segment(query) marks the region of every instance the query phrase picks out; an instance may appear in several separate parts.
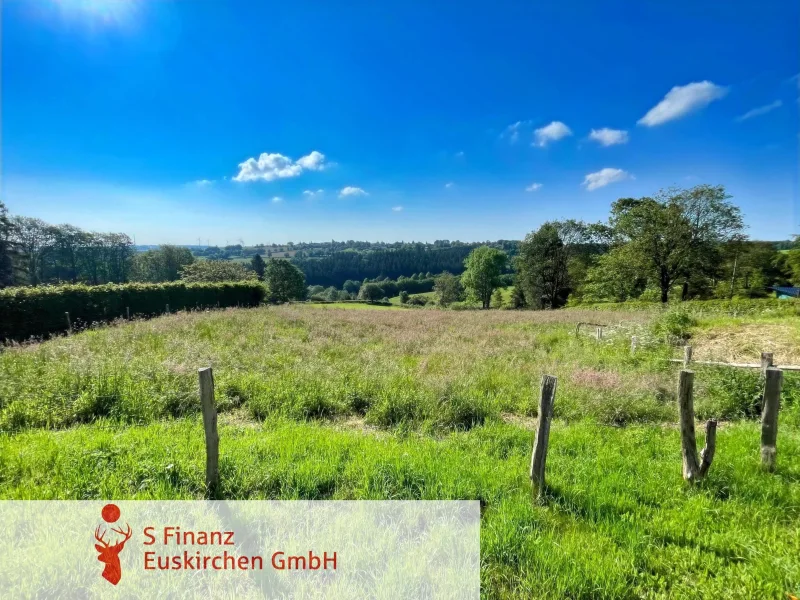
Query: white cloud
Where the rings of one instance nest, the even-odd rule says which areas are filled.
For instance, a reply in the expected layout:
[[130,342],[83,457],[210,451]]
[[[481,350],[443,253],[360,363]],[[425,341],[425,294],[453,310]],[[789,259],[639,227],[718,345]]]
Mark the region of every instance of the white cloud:
[[324,189],[319,189],[315,191],[311,190],[307,190],[303,191],[303,195],[309,198],[311,198],[315,197],[324,193]]
[[623,144],[627,143],[629,139],[628,132],[625,130],[618,130],[607,128],[602,128],[598,130],[592,129],[589,138],[600,143],[603,146],[609,146],[617,144]]
[[403,206],[394,206],[393,208],[392,206],[392,211],[396,212],[400,212],[403,211]]
[[621,169],[613,168],[605,168],[597,172],[591,173],[586,175],[583,184],[589,192],[590,191],[603,187],[612,183],[634,178],[627,172]]
[[736,118],[736,122],[741,122],[757,116],[760,116],[768,113],[782,106],[782,100],[777,100],[769,104],[755,108],[743,114]]
[[245,182],[261,180],[266,181],[271,181],[282,178],[289,178],[298,176],[305,170],[321,170],[326,166],[325,157],[322,153],[313,150],[311,153],[295,161],[288,157],[277,153],[270,154],[262,153],[257,159],[250,158],[239,164],[239,173],[233,179],[239,182]]
[[444,185],[444,187],[447,189],[449,189],[455,186],[454,182],[449,182]]
[[638,124],[651,127],[665,123],[669,121],[681,118],[706,106],[716,100],[723,98],[728,93],[728,88],[717,85],[709,81],[689,83],[684,86],[674,86],[657,105],[648,111],[646,115],[639,120]]
[[309,170],[321,170],[325,168],[325,156],[321,153],[317,151],[312,151],[311,153],[297,160],[297,164],[303,168]]
[[558,121],[554,121],[547,125],[534,131],[534,145],[541,147],[545,147],[548,143],[559,140],[565,137],[572,135],[572,131],[562,122]]
[[530,125],[531,121],[525,120],[527,121],[518,121],[506,127],[500,135],[500,138],[508,138],[510,143],[516,143],[519,139],[520,131]]
[[279,197],[280,196],[276,196],[271,199],[272,203],[281,203],[283,202],[283,198]]
[[538,183],[532,183],[532,184],[526,187],[525,190],[527,192],[533,192],[539,190],[542,186],[544,184]]
[[200,180],[195,180],[194,184],[200,187],[205,187],[209,186],[213,184],[213,180],[202,179]]
[[350,186],[346,186],[340,191],[339,195],[340,199],[342,197],[352,196],[369,195],[366,191],[359,187]]

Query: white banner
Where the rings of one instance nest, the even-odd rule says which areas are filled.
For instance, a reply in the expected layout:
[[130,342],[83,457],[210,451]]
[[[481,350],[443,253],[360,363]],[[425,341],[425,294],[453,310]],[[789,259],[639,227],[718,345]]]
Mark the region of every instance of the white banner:
[[0,595],[4,598],[187,598],[274,599],[283,598],[478,599],[480,594],[480,503],[470,501],[5,501],[0,502]]

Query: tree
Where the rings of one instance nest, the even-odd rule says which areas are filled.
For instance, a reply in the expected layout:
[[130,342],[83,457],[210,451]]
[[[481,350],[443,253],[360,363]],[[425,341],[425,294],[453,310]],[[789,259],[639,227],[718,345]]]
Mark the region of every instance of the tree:
[[251,266],[252,270],[256,273],[258,279],[263,281],[265,272],[265,263],[260,254],[256,253],[251,260]]
[[0,200],[0,288],[13,285],[14,280],[13,273],[12,244],[12,240],[13,226],[8,216],[7,208],[4,203]]
[[361,286],[361,282],[348,279],[344,282],[343,286],[343,290],[351,294],[357,295]]
[[723,186],[700,185],[690,190],[669,190],[659,193],[655,198],[621,199],[613,203],[610,221],[614,246],[628,246],[629,255],[641,269],[640,275],[655,283],[659,290],[661,302],[667,302],[671,288],[678,282],[688,283],[691,278],[701,274],[709,276],[718,271],[720,246],[740,235],[743,228],[740,210],[729,202]]
[[272,302],[286,302],[290,300],[304,300],[306,292],[305,276],[302,271],[287,260],[277,259],[272,259],[267,262],[265,270],[265,281],[269,290],[268,296]]
[[503,302],[503,297],[502,293],[501,288],[497,288],[492,295],[491,304],[492,308],[498,309],[502,308]]
[[399,300],[401,304],[405,304],[408,302],[409,298],[409,294],[406,290],[402,290],[399,294]]
[[23,254],[22,268],[26,275],[27,283],[37,285],[46,282],[45,265],[45,259],[50,250],[53,238],[51,226],[39,219],[19,216],[15,216],[11,218],[14,228],[14,236],[18,249]]
[[252,271],[245,268],[242,264],[230,261],[204,260],[185,265],[181,271],[181,280],[187,282],[229,282],[255,280],[257,275]]
[[546,222],[535,232],[528,234],[520,246],[515,262],[518,273],[515,284],[521,288],[530,305],[535,308],[559,308],[565,304],[570,293],[575,287],[570,273],[571,261],[576,263],[577,250],[580,244],[586,243],[588,239],[587,226],[582,222],[571,220]]
[[[163,245],[158,248],[145,251],[134,256],[131,272],[131,277],[134,281],[149,282],[153,283],[178,280],[186,266],[193,264],[195,260],[190,250],[185,247],[169,245]],[[223,262],[210,260],[205,262]]]
[[461,277],[462,283],[469,292],[472,298],[481,303],[483,309],[489,309],[492,292],[499,284],[500,276],[507,261],[507,256],[505,252],[488,246],[481,246],[470,253],[465,261],[465,271]]
[[446,271],[435,278],[434,290],[438,298],[438,303],[442,306],[447,306],[455,302],[463,300],[464,294],[464,290],[459,277]]
[[514,309],[518,309],[523,308],[527,306],[526,298],[522,289],[519,285],[515,285],[512,293],[511,300],[511,304]]
[[361,286],[358,296],[358,300],[364,300],[368,302],[375,302],[381,299],[384,295],[381,287],[375,283],[366,283]]

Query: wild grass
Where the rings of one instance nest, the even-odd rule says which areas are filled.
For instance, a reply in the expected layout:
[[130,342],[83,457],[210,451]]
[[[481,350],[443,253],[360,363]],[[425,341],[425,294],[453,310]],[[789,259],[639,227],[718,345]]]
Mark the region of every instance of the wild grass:
[[[674,351],[650,333],[653,318],[645,313],[620,313],[584,311],[517,312],[513,311],[470,312],[360,308],[369,305],[353,304],[344,309],[333,305],[298,305],[201,313],[186,313],[92,330],[40,344],[8,349],[0,355],[0,432],[34,427],[58,428],[105,418],[135,424],[197,412],[197,368],[214,367],[219,408],[224,412],[242,406],[253,419],[281,415],[300,420],[352,415],[382,427],[414,427],[432,431],[469,428],[505,414],[535,416],[539,381],[544,372],[560,377],[556,417],[572,421],[589,417],[606,424],[673,421],[676,368],[665,360]],[[741,380],[727,382],[712,375],[698,375],[697,415],[736,418],[750,413],[753,399],[741,399]],[[607,323],[602,342],[587,334],[575,335],[576,322]],[[800,382],[796,376],[786,375],[786,406],[793,406]],[[630,336],[636,332],[641,341],[636,354],[630,353]]]
[[[497,422],[440,437],[355,429],[341,430],[328,425],[275,420],[259,425],[223,417],[221,424],[221,479],[226,499],[481,499],[486,506],[482,521],[482,595],[486,598],[783,598],[800,588],[800,461],[800,434],[782,429],[779,440],[779,466],[776,474],[762,473],[758,466],[758,426],[752,422],[725,426],[719,432],[717,457],[706,481],[690,489],[681,482],[679,434],[672,428],[635,425],[625,428],[599,427],[587,421],[573,424],[554,423],[548,460],[548,497],[542,506],[532,502],[527,474],[532,433],[524,428]],[[107,423],[79,426],[63,432],[33,431],[0,438],[0,498],[11,499],[199,499],[203,493],[203,436],[200,418],[125,427]]]

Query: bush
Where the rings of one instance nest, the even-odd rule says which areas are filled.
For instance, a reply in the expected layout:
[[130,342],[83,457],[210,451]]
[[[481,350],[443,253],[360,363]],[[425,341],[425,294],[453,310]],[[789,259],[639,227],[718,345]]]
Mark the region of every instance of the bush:
[[689,338],[689,332],[691,328],[697,324],[696,320],[685,308],[681,307],[666,311],[653,325],[653,333],[658,336],[671,339],[685,340]]
[[68,330],[65,312],[69,312],[73,328],[81,328],[96,322],[108,322],[126,315],[126,307],[130,309],[131,316],[150,317],[164,313],[168,304],[171,311],[210,307],[255,306],[265,300],[266,288],[258,281],[222,283],[190,283],[176,282],[156,284],[110,284],[98,286],[74,285],[7,288],[0,290],[0,339],[19,340],[50,335]]

